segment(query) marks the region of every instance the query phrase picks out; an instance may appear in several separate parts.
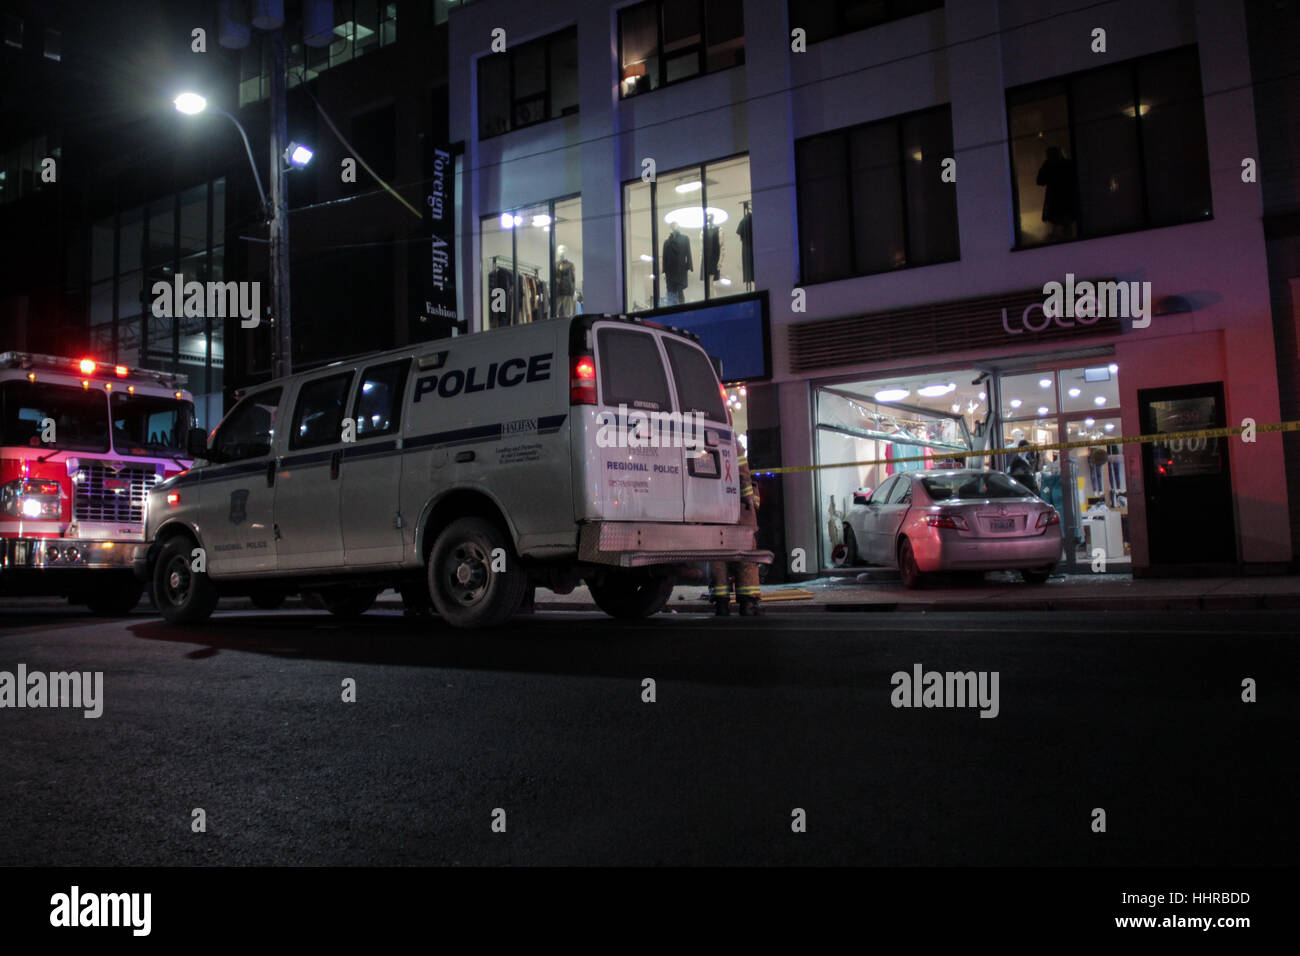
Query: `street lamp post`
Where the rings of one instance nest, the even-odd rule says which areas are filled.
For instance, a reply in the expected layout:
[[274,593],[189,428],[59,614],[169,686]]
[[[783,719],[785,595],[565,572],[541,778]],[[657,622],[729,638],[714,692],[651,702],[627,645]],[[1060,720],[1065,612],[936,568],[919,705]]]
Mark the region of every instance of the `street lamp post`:
[[[219,108],[213,109],[234,123],[243,141],[259,194],[261,214],[269,223],[269,241],[271,284],[271,304],[275,334],[273,350],[273,373],[276,378],[292,372],[291,308],[290,298],[289,221],[287,202],[287,169],[290,164],[300,167],[311,159],[311,151],[287,142],[286,57],[282,30],[271,33],[271,122],[270,126],[271,194],[269,203],[252,151],[246,130],[234,115]],[[191,115],[203,112],[208,106],[206,99],[197,93],[185,92],[176,97],[174,104],[178,111]]]

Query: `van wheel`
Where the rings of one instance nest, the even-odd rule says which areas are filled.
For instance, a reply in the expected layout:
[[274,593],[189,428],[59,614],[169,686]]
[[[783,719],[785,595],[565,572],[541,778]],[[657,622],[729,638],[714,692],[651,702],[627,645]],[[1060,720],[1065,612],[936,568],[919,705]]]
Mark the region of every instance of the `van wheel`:
[[218,601],[217,591],[205,572],[192,571],[191,553],[196,544],[184,535],[171,538],[164,546],[155,565],[153,579],[155,600],[159,611],[168,622],[174,624],[195,624],[204,622],[212,613]]
[[899,555],[898,564],[904,588],[914,589],[920,586],[923,576],[916,562],[910,541],[904,538],[899,548]]
[[120,581],[108,586],[102,586],[86,595],[85,602],[91,612],[96,615],[115,617],[128,615],[139,603],[144,587],[132,579]]
[[620,619],[636,619],[650,616],[662,610],[671,597],[674,584],[672,577],[661,577],[643,573],[616,572],[610,571],[599,581],[588,581],[589,590],[596,605],[609,616]]
[[[467,628],[490,627],[502,624],[520,609],[528,584],[528,576],[515,555],[508,537],[495,525],[479,516],[456,519],[439,533],[432,548],[428,563],[428,580],[430,597],[440,616],[453,626]],[[500,548],[506,556],[505,570],[493,570],[493,552]]]
[[323,605],[331,614],[345,619],[358,617],[367,611],[374,603],[379,592],[376,588],[341,588],[339,589],[319,592]]

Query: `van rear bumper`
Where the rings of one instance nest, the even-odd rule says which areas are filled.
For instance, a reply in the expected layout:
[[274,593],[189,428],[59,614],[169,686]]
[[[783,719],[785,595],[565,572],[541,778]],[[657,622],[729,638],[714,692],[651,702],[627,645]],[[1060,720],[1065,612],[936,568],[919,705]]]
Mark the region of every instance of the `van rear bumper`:
[[597,522],[581,524],[579,540],[579,559],[584,562],[625,567],[641,567],[699,561],[740,561],[769,564],[775,559],[770,551],[756,550],[754,542],[754,528],[742,525],[715,525],[645,522]]

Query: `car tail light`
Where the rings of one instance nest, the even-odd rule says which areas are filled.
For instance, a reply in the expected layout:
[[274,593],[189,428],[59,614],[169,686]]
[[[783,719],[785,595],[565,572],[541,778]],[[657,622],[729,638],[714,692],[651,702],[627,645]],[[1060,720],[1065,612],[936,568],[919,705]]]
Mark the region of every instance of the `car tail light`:
[[1040,513],[1036,523],[1037,528],[1044,528],[1060,523],[1060,516],[1054,508],[1050,508]]
[[931,527],[952,529],[953,530],[970,530],[965,520],[960,516],[948,514],[931,514],[925,516],[923,520],[925,524]]
[[593,356],[583,354],[573,356],[571,360],[570,389],[570,405],[597,405],[596,378],[596,371]]

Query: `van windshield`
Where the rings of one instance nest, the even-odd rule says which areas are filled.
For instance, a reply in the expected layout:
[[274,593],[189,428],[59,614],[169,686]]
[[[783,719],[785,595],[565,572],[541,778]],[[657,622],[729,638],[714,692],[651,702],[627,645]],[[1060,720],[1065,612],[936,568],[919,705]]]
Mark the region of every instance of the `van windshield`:
[[725,423],[727,418],[718,384],[712,364],[701,350],[686,343],[665,338],[665,345],[676,387],[680,411],[684,413],[698,412],[708,420]]
[[607,327],[599,329],[597,335],[600,383],[604,404],[609,405],[625,405],[629,408],[664,412],[672,407],[667,378],[654,337],[646,331]]

